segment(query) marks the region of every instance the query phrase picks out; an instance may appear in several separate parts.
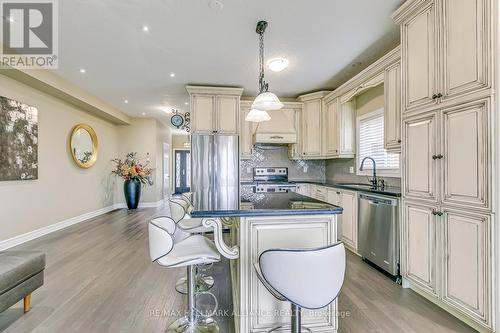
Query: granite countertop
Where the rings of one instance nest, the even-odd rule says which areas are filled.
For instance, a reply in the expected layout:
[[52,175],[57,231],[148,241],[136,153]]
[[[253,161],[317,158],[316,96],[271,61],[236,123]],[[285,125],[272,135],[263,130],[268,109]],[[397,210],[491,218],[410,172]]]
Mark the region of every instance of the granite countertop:
[[345,189],[362,192],[369,193],[378,194],[396,197],[401,197],[401,188],[399,187],[387,186],[383,188],[378,187],[377,189],[373,189],[369,184],[343,183],[329,182],[315,181],[293,181],[296,183],[313,184],[328,187]]
[[304,215],[321,215],[342,214],[342,208],[337,206],[331,205],[315,199],[292,192],[286,193],[254,193],[249,189],[242,187],[240,198],[240,207],[237,209],[229,209],[226,207],[219,207],[212,203],[203,203],[202,200],[196,200],[197,195],[193,192],[193,199],[194,209],[190,215],[195,218],[220,217],[240,217],[263,216],[281,216]]

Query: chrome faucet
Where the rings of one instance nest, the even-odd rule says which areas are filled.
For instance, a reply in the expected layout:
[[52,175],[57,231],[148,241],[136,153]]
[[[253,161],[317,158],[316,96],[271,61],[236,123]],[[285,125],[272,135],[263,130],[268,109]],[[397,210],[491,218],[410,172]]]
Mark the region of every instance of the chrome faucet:
[[359,170],[362,171],[363,171],[364,162],[368,159],[372,161],[373,165],[373,178],[369,180],[372,186],[372,188],[376,189],[378,181],[376,175],[376,164],[375,160],[371,157],[367,156],[368,157],[363,158]]

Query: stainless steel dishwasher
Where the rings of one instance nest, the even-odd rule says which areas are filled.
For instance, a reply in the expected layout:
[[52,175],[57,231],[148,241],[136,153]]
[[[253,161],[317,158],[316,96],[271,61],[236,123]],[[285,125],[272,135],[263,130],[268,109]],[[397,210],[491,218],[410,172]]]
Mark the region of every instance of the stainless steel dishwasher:
[[391,275],[399,282],[399,255],[400,251],[399,244],[399,217],[398,211],[399,199],[369,194],[359,194],[358,211],[358,248],[362,257],[372,263],[386,271]]

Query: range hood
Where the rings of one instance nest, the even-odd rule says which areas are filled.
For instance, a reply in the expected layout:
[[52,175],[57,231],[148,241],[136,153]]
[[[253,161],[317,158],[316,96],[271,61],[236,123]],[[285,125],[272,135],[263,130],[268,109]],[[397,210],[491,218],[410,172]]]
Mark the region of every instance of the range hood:
[[271,117],[270,121],[259,123],[253,136],[253,142],[256,144],[293,144],[297,143],[297,126],[296,111],[292,109],[280,109],[282,110],[268,111],[268,112]]

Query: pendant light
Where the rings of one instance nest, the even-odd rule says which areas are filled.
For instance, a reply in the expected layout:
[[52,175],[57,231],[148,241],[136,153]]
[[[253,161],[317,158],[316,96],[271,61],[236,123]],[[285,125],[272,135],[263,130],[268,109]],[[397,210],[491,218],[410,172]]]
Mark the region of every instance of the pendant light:
[[267,111],[281,109],[283,105],[275,94],[268,91],[268,83],[264,79],[264,33],[268,23],[265,21],[259,21],[256,27],[256,31],[259,36],[259,94],[254,101],[252,105],[251,110],[245,119],[247,121],[252,121],[256,122],[267,121],[271,119]]

